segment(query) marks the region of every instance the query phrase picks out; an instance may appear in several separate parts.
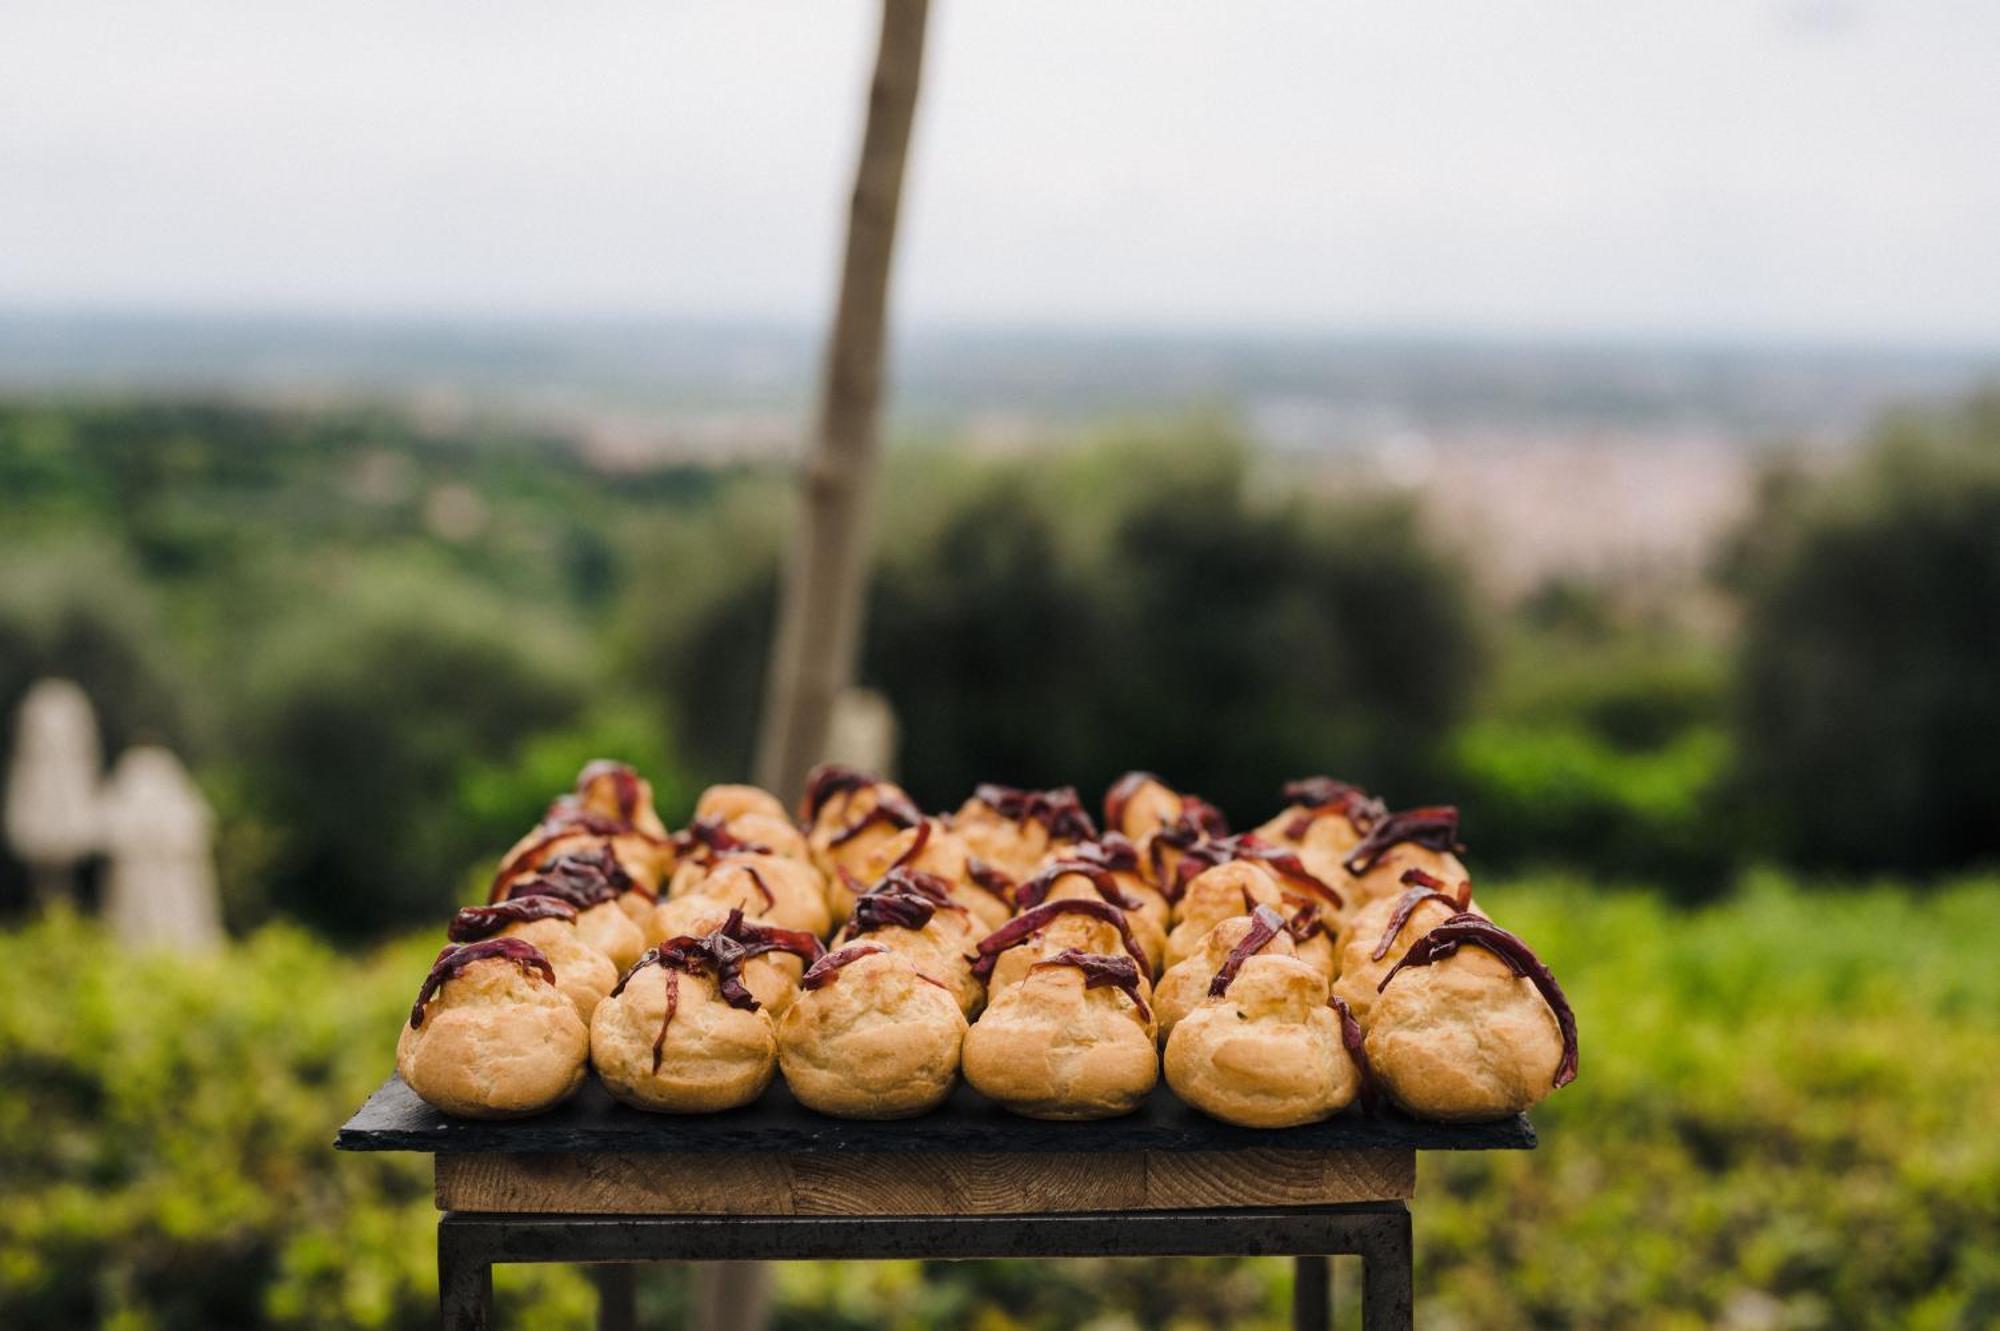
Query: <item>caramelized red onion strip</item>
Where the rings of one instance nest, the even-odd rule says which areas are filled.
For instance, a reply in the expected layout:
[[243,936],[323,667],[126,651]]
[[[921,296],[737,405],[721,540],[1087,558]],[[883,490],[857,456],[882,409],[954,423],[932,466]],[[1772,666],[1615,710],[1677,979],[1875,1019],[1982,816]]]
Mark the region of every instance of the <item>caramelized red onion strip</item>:
[[571,902],[551,894],[532,894],[481,907],[465,907],[456,912],[447,929],[447,935],[453,942],[472,942],[492,936],[510,925],[541,919],[557,919],[573,922],[578,911]]
[[1026,941],[1053,920],[1063,914],[1082,914],[1112,925],[1118,930],[1122,945],[1149,982],[1151,975],[1141,950],[1134,939],[1124,912],[1104,900],[1064,899],[1044,903],[1018,915],[989,934],[977,944],[977,953],[973,965],[974,975],[983,980],[988,978],[1000,954]]
[[1033,821],[1042,823],[1051,839],[1081,841],[1095,837],[1097,828],[1084,808],[1074,787],[1034,790],[1003,786],[995,783],[983,783],[975,788],[973,798],[1014,823]]
[[1329,1004],[1336,1012],[1340,1023],[1343,1045],[1356,1065],[1360,1080],[1358,1095],[1365,1113],[1372,1115],[1376,1113],[1379,1105],[1379,1088],[1365,1049],[1365,1034],[1347,1003],[1339,995],[1330,995]]
[[868,955],[889,953],[891,949],[881,943],[861,942],[847,945],[825,954],[806,971],[801,981],[802,988],[814,990],[834,981],[842,969]]
[[1365,834],[1387,811],[1382,802],[1360,787],[1322,775],[1318,775],[1289,782],[1282,787],[1281,796],[1288,805],[1300,807],[1300,812],[1285,825],[1284,835],[1294,841],[1303,838],[1317,818],[1330,814],[1338,814],[1347,818],[1354,827]]
[[425,1005],[445,983],[474,962],[487,959],[500,959],[512,962],[531,975],[538,975],[552,986],[555,982],[553,968],[539,949],[521,939],[504,936],[447,948],[440,952],[424,981],[411,1010],[409,1024],[413,1029],[422,1026]]
[[1396,845],[1409,842],[1440,853],[1457,853],[1464,848],[1458,843],[1459,811],[1455,806],[1427,806],[1388,814],[1374,825],[1343,861],[1343,867],[1350,873],[1358,875],[1367,872],[1385,853]]
[[1132,956],[1116,957],[1070,948],[1035,963],[1030,970],[1059,966],[1073,967],[1083,973],[1085,989],[1112,987],[1120,989],[1135,1005],[1142,1020],[1149,1023],[1153,1016],[1139,988],[1140,972]]
[[1578,1036],[1573,1012],[1554,975],[1523,941],[1481,916],[1463,912],[1443,922],[1417,940],[1377,985],[1379,994],[1402,970],[1429,965],[1455,954],[1463,944],[1471,944],[1483,948],[1505,962],[1516,976],[1530,979],[1556,1017],[1563,1040],[1563,1051],[1552,1085],[1560,1088],[1576,1078],[1578,1065]]
[[1109,871],[1089,862],[1075,859],[1065,859],[1044,870],[1028,882],[1015,890],[1015,902],[1020,909],[1026,910],[1042,904],[1058,880],[1069,875],[1083,876],[1090,882],[1102,899],[1122,910],[1129,911],[1139,909],[1142,903],[1123,890]]
[[[1454,916],[1464,912],[1464,903],[1426,884],[1409,886],[1396,901],[1384,930],[1370,956],[1371,961],[1381,961],[1387,954],[1397,937],[1418,908],[1427,901],[1441,902]],[[1403,876],[1406,882],[1421,871],[1413,870]],[[1442,886],[1440,881],[1427,874],[1422,877]]]
[[1258,953],[1278,935],[1287,931],[1286,920],[1267,905],[1258,905],[1251,913],[1251,929],[1230,951],[1212,979],[1208,991],[1211,997],[1223,996],[1233,983],[1243,963],[1250,957]]
[[530,877],[510,879],[505,870],[496,878],[490,901],[534,895],[553,895],[569,901],[580,910],[615,899],[623,891],[634,890],[636,886],[607,845],[599,845],[591,849],[568,852],[554,857]]

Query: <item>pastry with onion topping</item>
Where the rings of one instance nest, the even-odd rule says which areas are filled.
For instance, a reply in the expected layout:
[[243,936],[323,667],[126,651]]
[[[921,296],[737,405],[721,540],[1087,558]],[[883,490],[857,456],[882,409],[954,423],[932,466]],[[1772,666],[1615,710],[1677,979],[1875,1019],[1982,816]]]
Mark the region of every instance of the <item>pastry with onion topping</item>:
[[1095,838],[1097,829],[1071,786],[1048,790],[1029,790],[988,783],[979,785],[951,819],[951,827],[981,862],[999,869],[1017,882],[1028,879],[1051,851],[1062,851]]
[[716,784],[706,788],[697,799],[692,816],[693,820],[711,819],[726,825],[738,817],[752,814],[790,825],[789,812],[776,796],[759,787],[745,784]]
[[842,1118],[897,1119],[924,1113],[942,1103],[956,1082],[967,1022],[949,986],[921,972],[909,958],[876,941],[865,940],[830,951],[805,973],[800,996],[778,1025],[779,1058],[786,1083],[798,1101],[819,1112]]
[[1365,1042],[1369,1061],[1389,1096],[1415,1116],[1445,1121],[1485,1121],[1524,1111],[1576,1077],[1578,1058],[1575,1018],[1554,976],[1521,940],[1480,916],[1464,912],[1437,924],[1422,935],[1380,981]]
[[442,1112],[459,1117],[494,1119],[526,1116],[547,1110],[570,1096],[585,1080],[590,1034],[571,1000],[558,986],[554,969],[537,948],[520,938],[496,937],[443,949],[426,978],[398,1040],[396,1062],[400,1076],[421,1098]]
[[1281,813],[1256,829],[1254,835],[1264,843],[1295,853],[1314,875],[1329,883],[1338,883],[1344,876],[1340,861],[1387,812],[1383,803],[1359,787],[1321,775],[1288,782],[1281,791],[1287,806]]
[[532,875],[560,855],[608,847],[631,884],[619,896],[619,906],[637,923],[643,919],[674,859],[673,843],[653,808],[651,786],[628,765],[602,760],[587,765],[580,774],[574,791],[553,801],[539,825],[515,844],[502,858],[493,887],[494,900],[503,897],[513,880]]
[[839,764],[822,764],[809,773],[799,812],[814,863],[827,880],[829,904],[837,921],[845,919],[855,891],[843,886],[850,878],[864,885],[877,881],[888,866],[869,867],[870,856],[887,840],[924,822],[924,815],[899,786],[870,773]]
[[743,910],[746,916],[823,937],[832,922],[819,875],[810,864],[782,856],[747,850],[730,850],[706,865],[688,865],[676,871],[672,895],[650,913],[645,926],[650,942],[668,937],[677,919],[676,902],[690,896],[703,896]]
[[616,984],[620,973],[608,957],[580,937],[576,925],[578,913],[572,904],[556,896],[544,894],[525,896],[490,905],[459,909],[448,926],[447,935],[453,943],[470,943],[493,937],[517,938],[535,947],[552,967],[557,987],[573,1002],[581,1019],[587,1024],[595,1007]]
[[928,818],[878,843],[862,858],[858,872],[843,873],[833,895],[847,894],[847,909],[852,909],[852,896],[896,868],[909,868],[933,875],[949,884],[952,899],[985,928],[995,928],[1013,914],[1013,879],[972,855],[967,843],[938,819]]
[[1095,896],[1050,900],[1025,911],[978,941],[972,972],[986,983],[989,1004],[1003,991],[1020,982],[1042,961],[1066,951],[1106,955],[1124,954],[1134,961],[1141,993],[1150,1001],[1151,967],[1133,931],[1131,919],[1115,905]]
[[[1239,861],[1252,862],[1276,880],[1295,941],[1304,944],[1320,933],[1336,934],[1347,910],[1347,899],[1340,889],[1311,871],[1294,851],[1267,843],[1253,835],[1246,834],[1219,838],[1205,838],[1190,846],[1180,859],[1167,895],[1175,904],[1177,921],[1202,913],[1206,906],[1186,904],[1186,889],[1193,879],[1209,868]],[[1331,975],[1331,948],[1329,943],[1324,967]]]
[[1191,954],[1167,969],[1156,985],[1154,1003],[1160,1041],[1168,1040],[1174,1026],[1208,996],[1209,986],[1231,956],[1243,947],[1249,955],[1297,956],[1286,920],[1268,905],[1259,905],[1249,914],[1225,919],[1211,928]]
[[1380,982],[1422,934],[1454,915],[1472,910],[1470,881],[1448,885],[1417,868],[1403,874],[1404,890],[1397,896],[1374,899],[1354,914],[1336,942],[1340,968],[1332,991],[1342,998],[1364,1029],[1368,1026]]
[[1459,810],[1452,806],[1429,806],[1393,812],[1376,821],[1364,838],[1343,857],[1344,889],[1355,907],[1375,899],[1401,895],[1403,874],[1414,868],[1453,885],[1471,876],[1457,856],[1465,849],[1459,842]]
[[965,1037],[964,1072],[973,1087],[1017,1114],[1038,1119],[1076,1120],[1112,1117],[1135,1111],[1158,1082],[1159,1068],[1152,1016],[1139,966],[1130,955],[1095,954],[1069,949],[1036,961],[1018,984],[994,994],[985,1013]]
[[777,1069],[774,1024],[744,982],[740,971],[751,949],[722,929],[701,937],[681,936],[648,951],[597,1009],[590,1030],[591,1060],[608,1092],[618,1100],[644,1110],[685,1114],[717,1112],[750,1103],[766,1089]]
[[804,838],[788,820],[752,810],[724,820],[720,815],[697,815],[689,826],[672,837],[676,862],[666,895],[677,895],[682,889],[676,886],[689,876],[698,877],[722,855],[739,852],[777,855],[811,865],[811,855]]
[[1024,912],[1049,900],[1102,900],[1123,911],[1130,930],[1145,957],[1149,971],[1156,974],[1162,963],[1166,935],[1156,915],[1147,908],[1154,901],[1163,909],[1165,902],[1148,887],[1133,888],[1111,871],[1085,859],[1057,859],[1015,890],[1016,908]]
[[826,950],[816,935],[803,931],[789,930],[748,914],[725,899],[691,894],[662,903],[653,918],[653,926],[672,925],[659,941],[683,936],[704,937],[719,930],[745,946],[746,953],[739,963],[740,978],[762,1008],[776,1021],[795,998],[804,969]]
[[1044,872],[1058,862],[1081,862],[1108,872],[1122,894],[1138,903],[1131,910],[1156,925],[1163,935],[1171,926],[1171,908],[1166,897],[1145,875],[1137,847],[1121,833],[1108,833],[1096,839],[1049,854],[1038,868]]
[[1104,802],[1106,830],[1127,837],[1138,850],[1143,873],[1157,887],[1165,890],[1174,882],[1180,856],[1190,847],[1208,838],[1228,836],[1229,828],[1220,810],[1197,796],[1178,793],[1148,772],[1129,772],[1108,790]]
[[967,956],[980,932],[965,909],[953,901],[946,881],[922,871],[898,866],[856,900],[852,913],[835,943],[835,949],[863,940],[881,944],[906,958],[923,975],[947,986],[956,998],[969,1021],[984,1002],[985,989]]
[[540,895],[555,896],[575,906],[578,937],[605,955],[619,974],[636,962],[648,944],[640,927],[619,905],[623,896],[635,888],[608,845],[563,853],[532,873],[496,883],[493,901],[514,900]]
[[1223,920],[1249,914],[1259,905],[1268,906],[1285,918],[1298,957],[1330,980],[1334,969],[1334,947],[1313,904],[1288,898],[1279,878],[1261,861],[1249,858],[1226,860],[1193,876],[1176,905],[1178,922],[1167,938],[1166,960],[1169,968],[1196,953],[1208,932]]
[[1327,994],[1324,978],[1310,966],[1295,958],[1258,951],[1254,934],[1238,942],[1214,977],[1204,1000],[1176,1024],[1166,1044],[1164,1062],[1168,1084],[1183,1101],[1214,1118],[1245,1127],[1280,1128],[1316,1122],[1334,1114],[1354,1100],[1364,1087],[1364,1066],[1350,1050],[1350,1038],[1358,1051],[1362,1033]]

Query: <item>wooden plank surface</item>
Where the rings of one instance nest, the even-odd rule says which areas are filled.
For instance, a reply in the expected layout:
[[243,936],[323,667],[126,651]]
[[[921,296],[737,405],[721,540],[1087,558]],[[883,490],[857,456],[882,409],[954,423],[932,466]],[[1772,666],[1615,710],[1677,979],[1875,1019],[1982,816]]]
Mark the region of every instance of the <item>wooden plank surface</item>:
[[436,1158],[437,1205],[443,1210],[556,1214],[863,1215],[979,1215],[1305,1205],[1407,1199],[1414,1190],[1414,1152],[1375,1148],[1344,1151],[1321,1150],[1206,1152],[835,1154],[445,1154]]
[[1132,1116],[1091,1122],[1051,1123],[1017,1117],[962,1084],[941,1109],[917,1118],[884,1123],[834,1119],[807,1110],[778,1082],[754,1105],[728,1113],[687,1117],[645,1113],[614,1102],[593,1079],[567,1104],[534,1118],[492,1123],[450,1119],[422,1102],[400,1079],[390,1078],[340,1131],[335,1144],[342,1149],[515,1154],[824,1154],[957,1153],[974,1155],[1187,1152],[1531,1149],[1535,1134],[1525,1115],[1483,1124],[1428,1124],[1388,1110],[1372,1118],[1353,1108],[1323,1123],[1278,1130],[1242,1129],[1207,1118],[1183,1104],[1163,1084]]

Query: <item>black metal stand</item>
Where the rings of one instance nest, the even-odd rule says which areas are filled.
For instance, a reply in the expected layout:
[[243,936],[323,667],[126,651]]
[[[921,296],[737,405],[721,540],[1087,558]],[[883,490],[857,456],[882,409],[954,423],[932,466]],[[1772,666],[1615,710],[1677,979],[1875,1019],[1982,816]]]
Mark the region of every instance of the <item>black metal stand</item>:
[[[1410,1215],[1401,1201],[1316,1207],[1006,1216],[873,1217],[558,1216],[447,1212],[437,1230],[444,1331],[490,1331],[491,1267],[499,1263],[567,1262],[616,1264],[673,1261],[846,1259],[964,1259],[1034,1257],[1294,1256],[1299,1260],[1293,1307],[1297,1331],[1324,1331],[1331,1317],[1326,1255],[1358,1254],[1365,1262],[1362,1317],[1365,1331],[1410,1331],[1412,1316],[1412,1265]],[[608,1286],[629,1310],[629,1283],[612,1280]]]

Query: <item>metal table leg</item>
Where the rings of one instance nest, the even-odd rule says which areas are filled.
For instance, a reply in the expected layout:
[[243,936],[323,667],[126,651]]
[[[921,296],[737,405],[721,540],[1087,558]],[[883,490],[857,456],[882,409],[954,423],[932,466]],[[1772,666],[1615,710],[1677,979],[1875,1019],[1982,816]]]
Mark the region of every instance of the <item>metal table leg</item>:
[[928,1258],[946,1260],[1013,1257],[1306,1256],[1294,1305],[1296,1325],[1320,1331],[1327,1323],[1326,1254],[1358,1254],[1364,1258],[1363,1323],[1367,1331],[1409,1331],[1412,1315],[1410,1217],[1403,1202],[1387,1202],[1316,1207],[1043,1215],[902,1217],[564,1216],[446,1212],[439,1221],[440,1291],[446,1331],[489,1331],[492,1265],[503,1262],[619,1263],[692,1261]]
[[1293,1331],[1328,1331],[1331,1319],[1330,1260],[1326,1255],[1301,1255],[1294,1258],[1295,1271],[1292,1304]]
[[597,1321],[598,1331],[637,1331],[636,1291],[635,1268],[628,1264],[603,1264],[590,1267],[590,1276],[598,1291],[599,1305]]

